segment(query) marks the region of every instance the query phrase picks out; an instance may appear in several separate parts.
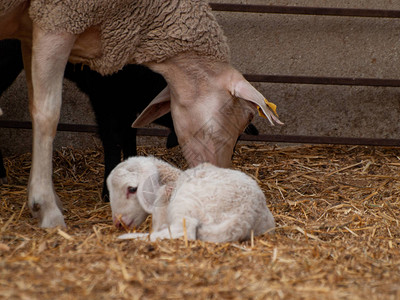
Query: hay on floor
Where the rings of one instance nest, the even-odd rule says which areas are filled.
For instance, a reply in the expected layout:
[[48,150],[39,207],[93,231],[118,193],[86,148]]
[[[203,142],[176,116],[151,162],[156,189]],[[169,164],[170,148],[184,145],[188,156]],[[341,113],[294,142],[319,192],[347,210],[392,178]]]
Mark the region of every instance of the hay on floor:
[[[217,244],[198,241],[170,240],[154,242],[126,240],[122,241],[115,239],[121,232],[112,227],[110,206],[100,200],[103,168],[101,151],[97,149],[83,151],[66,148],[54,154],[54,178],[56,190],[64,205],[67,229],[40,229],[31,217],[26,204],[26,189],[30,166],[30,154],[6,158],[9,185],[0,186],[0,297],[10,299],[240,299],[400,299],[400,210],[400,148],[349,146],[301,146],[282,148],[261,144],[238,146],[233,159],[234,167],[247,173],[257,180],[267,196],[269,206],[277,221],[276,234],[266,234],[248,242]],[[183,169],[186,165],[178,149],[168,150],[161,148],[142,147],[138,152],[142,155],[155,155]],[[150,219],[137,230],[146,232],[149,228]]]

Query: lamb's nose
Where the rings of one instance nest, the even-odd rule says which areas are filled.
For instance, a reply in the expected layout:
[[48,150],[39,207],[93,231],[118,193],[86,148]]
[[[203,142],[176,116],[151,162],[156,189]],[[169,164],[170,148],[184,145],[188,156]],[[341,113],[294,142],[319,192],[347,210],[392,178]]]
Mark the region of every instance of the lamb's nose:
[[123,225],[121,220],[121,216],[117,216],[119,217],[113,217],[113,222],[116,228],[121,229],[123,228]]
[[122,224],[119,220],[115,220],[114,223],[115,227],[119,229],[122,229],[123,228]]

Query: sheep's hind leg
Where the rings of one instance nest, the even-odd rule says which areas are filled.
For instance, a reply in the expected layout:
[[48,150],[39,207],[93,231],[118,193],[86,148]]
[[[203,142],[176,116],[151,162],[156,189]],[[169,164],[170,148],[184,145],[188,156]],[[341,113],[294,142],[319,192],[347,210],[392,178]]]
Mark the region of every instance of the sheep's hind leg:
[[67,33],[47,33],[34,25],[31,64],[29,64],[30,52],[23,48],[24,61],[27,74],[28,86],[30,93],[30,109],[32,117],[33,133],[33,142],[32,165],[30,175],[28,191],[29,207],[34,217],[39,218],[39,226],[44,227],[66,226],[64,220],[61,210],[61,204],[55,192],[52,181],[52,161],[53,143],[60,114],[63,74],[70,52],[75,40],[75,36]]

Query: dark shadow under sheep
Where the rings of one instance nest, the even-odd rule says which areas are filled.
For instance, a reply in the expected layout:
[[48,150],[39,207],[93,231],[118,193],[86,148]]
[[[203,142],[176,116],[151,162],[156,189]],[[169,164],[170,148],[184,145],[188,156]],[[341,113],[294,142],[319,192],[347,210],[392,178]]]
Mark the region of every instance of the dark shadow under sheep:
[[[98,133],[102,142],[104,151],[105,167],[102,197],[108,200],[108,192],[106,184],[106,180],[109,174],[116,165],[121,162],[121,154],[124,159],[136,155],[136,141],[137,129],[131,126],[136,117],[166,85],[162,76],[151,71],[145,67],[137,65],[128,65],[119,72],[109,76],[102,76],[98,73],[91,70],[86,66],[67,64],[65,74],[65,78],[75,82],[80,90],[89,96],[90,102],[94,111],[98,128]],[[171,132],[167,140],[167,148],[171,148],[178,145],[177,138],[173,128],[171,115],[169,114],[157,119],[154,123],[170,128]]]
[[7,183],[6,170],[4,166],[4,163],[2,153],[0,149],[0,185],[5,184]]

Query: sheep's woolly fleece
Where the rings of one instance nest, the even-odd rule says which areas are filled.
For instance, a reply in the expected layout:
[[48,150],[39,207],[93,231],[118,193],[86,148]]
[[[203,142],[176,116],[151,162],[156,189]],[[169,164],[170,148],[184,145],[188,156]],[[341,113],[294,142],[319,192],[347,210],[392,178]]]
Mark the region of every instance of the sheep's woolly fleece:
[[219,61],[229,61],[229,50],[226,39],[207,2],[202,0],[192,1],[169,0],[118,0],[110,1],[106,0],[92,1],[70,0],[32,0],[29,13],[33,21],[47,31],[65,31],[78,35],[94,25],[100,29],[103,55],[98,58],[82,61],[93,69],[103,74],[109,74],[117,71],[128,63],[142,64],[148,62],[161,62],[180,53],[189,52],[195,52],[202,56],[207,56]]

